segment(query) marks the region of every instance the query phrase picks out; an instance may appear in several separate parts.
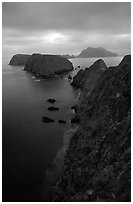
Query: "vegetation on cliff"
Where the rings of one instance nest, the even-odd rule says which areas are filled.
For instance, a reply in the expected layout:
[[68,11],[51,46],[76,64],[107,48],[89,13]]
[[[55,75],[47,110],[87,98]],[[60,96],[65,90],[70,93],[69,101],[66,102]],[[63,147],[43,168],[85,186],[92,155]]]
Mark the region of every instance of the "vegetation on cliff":
[[[63,172],[59,180],[53,188],[53,201],[83,201],[90,202],[105,201],[118,202],[122,201],[127,202],[131,200],[131,178],[130,174],[131,162],[131,91],[131,56],[129,55],[124,57],[119,66],[107,68],[99,74],[94,75],[92,66],[91,68],[93,75],[91,75],[91,71],[88,70],[88,77],[82,81],[82,88],[81,97],[79,103],[78,114],[81,120],[78,130],[74,134],[70,141],[70,143],[65,155]],[[94,81],[90,76],[94,76]],[[97,69],[99,64],[97,63]],[[91,86],[92,81],[93,85]]]

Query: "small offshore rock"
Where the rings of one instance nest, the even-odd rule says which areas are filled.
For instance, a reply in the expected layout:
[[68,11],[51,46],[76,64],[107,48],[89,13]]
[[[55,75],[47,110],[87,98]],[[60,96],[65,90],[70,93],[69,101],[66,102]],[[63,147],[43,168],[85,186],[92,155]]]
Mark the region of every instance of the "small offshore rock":
[[78,110],[78,106],[76,105],[72,106],[71,109],[75,111],[76,114]]
[[53,111],[58,111],[60,109],[57,107],[48,107],[48,110]]
[[50,118],[46,117],[43,116],[42,118],[43,122],[47,123],[54,122],[54,120]]
[[71,74],[70,76],[69,74],[68,79],[70,79],[71,81],[72,77]]
[[50,103],[55,103],[57,101],[53,98],[50,98],[46,101]]
[[62,120],[58,120],[59,123],[62,123],[66,124],[66,121]]

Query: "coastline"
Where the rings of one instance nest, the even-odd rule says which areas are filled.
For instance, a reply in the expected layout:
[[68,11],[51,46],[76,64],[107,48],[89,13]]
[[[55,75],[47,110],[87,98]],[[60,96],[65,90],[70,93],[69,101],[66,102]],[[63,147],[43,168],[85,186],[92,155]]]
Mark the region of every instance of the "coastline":
[[53,161],[50,166],[46,171],[45,174],[45,179],[44,186],[45,192],[43,192],[43,198],[47,199],[47,201],[51,201],[52,197],[52,189],[56,184],[57,180],[58,182],[63,172],[63,164],[66,153],[67,150],[69,146],[70,140],[74,134],[78,129],[78,127],[77,125],[73,125],[67,130],[65,132],[63,136],[63,142],[62,146],[57,153]]

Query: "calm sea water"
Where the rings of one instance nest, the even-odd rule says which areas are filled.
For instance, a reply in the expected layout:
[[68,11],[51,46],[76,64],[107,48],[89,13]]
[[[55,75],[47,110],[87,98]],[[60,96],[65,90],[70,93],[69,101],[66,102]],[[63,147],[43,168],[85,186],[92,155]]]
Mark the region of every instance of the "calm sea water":
[[[3,158],[2,162],[3,170],[3,201],[46,201],[46,198],[42,197],[44,190],[45,171],[51,163],[62,144],[63,133],[70,127],[70,120],[73,115],[71,108],[71,106],[75,104],[78,96],[78,90],[74,90],[67,78],[69,74],[65,74],[63,78],[57,78],[38,81],[29,73],[21,69],[24,67],[16,67],[8,65],[9,59],[7,58],[3,58],[2,87],[3,91],[2,96],[2,109],[3,113],[2,120],[3,124],[2,137],[2,156]],[[76,68],[79,64],[83,68],[92,64],[97,58],[80,58],[76,59],[71,59],[71,61]],[[61,109],[57,112],[51,112],[47,110],[47,107],[51,106],[46,100],[49,98],[55,98],[57,101],[55,105]],[[116,57],[114,58],[103,58],[108,66],[113,66],[118,65],[122,58],[123,57]],[[46,124],[42,122],[42,116],[47,116],[56,120],[51,124]],[[67,124],[58,124],[58,119],[62,119],[67,121]],[[79,69],[69,73],[74,76]]]

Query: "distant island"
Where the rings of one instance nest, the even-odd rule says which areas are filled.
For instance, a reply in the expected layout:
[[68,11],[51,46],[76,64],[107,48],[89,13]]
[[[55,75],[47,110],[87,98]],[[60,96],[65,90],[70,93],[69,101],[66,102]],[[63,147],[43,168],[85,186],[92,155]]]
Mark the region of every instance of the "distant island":
[[[58,55],[44,54],[41,56],[54,56],[59,59],[58,57],[67,59],[76,58],[81,58],[102,57],[109,57],[118,56],[118,54],[113,52],[111,52],[102,47],[95,48],[89,47],[87,49],[83,49],[79,55],[75,56],[76,55],[62,54]],[[9,65],[18,66],[26,65],[27,66],[26,64],[28,60],[32,57],[32,59],[33,59],[32,55],[26,54],[17,54],[15,55],[11,58],[11,59],[9,63]],[[53,59],[52,57],[47,60],[55,59],[55,57]],[[39,59],[38,56],[37,59]],[[40,53],[39,56],[41,55]],[[52,65],[52,62],[51,63]],[[63,69],[64,71],[64,68]]]
[[111,52],[107,50],[102,47],[95,48],[89,47],[87,49],[83,49],[79,55],[77,57],[81,58],[96,57],[109,57],[118,56],[118,54],[116,53]]
[[75,58],[77,57],[75,55],[63,54],[65,55],[57,55],[68,59]]

